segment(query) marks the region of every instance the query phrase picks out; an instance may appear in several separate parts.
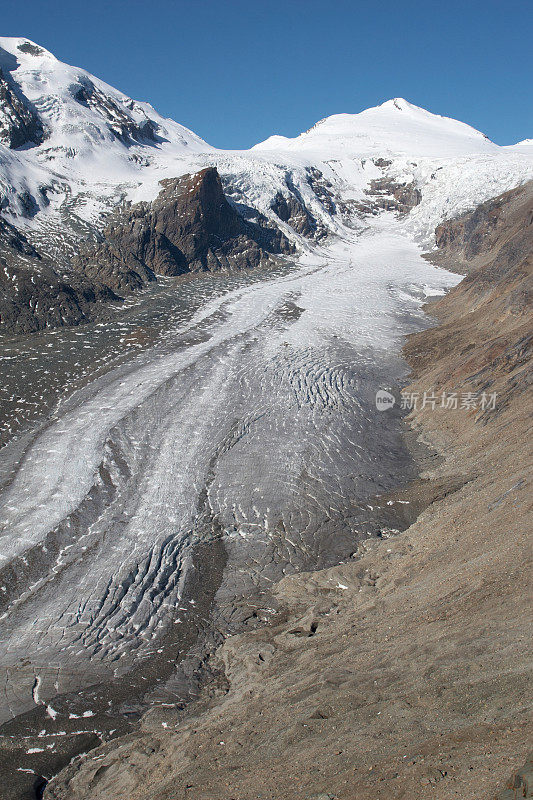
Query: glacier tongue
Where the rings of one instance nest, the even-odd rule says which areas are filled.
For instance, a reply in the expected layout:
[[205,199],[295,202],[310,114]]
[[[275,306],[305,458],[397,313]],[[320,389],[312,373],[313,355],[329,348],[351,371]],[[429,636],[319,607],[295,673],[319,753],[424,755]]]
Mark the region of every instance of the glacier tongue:
[[[264,588],[286,570],[303,569],[347,557],[367,528],[368,510],[355,511],[357,501],[385,491],[397,482],[398,459],[409,474],[394,415],[378,413],[373,400],[379,386],[395,384],[405,371],[398,354],[402,335],[426,325],[419,305],[429,291],[442,291],[459,279],[426,263],[398,225],[378,217],[367,232],[320,246],[297,269],[226,292],[208,302],[186,324],[169,317],[162,343],[95,380],[60,406],[47,426],[33,438],[2,497],[3,663],[11,666],[28,653],[37,652],[41,663],[61,664],[56,691],[45,681],[40,691],[43,698],[78,688],[90,679],[124,672],[157,644],[177,615],[194,544],[222,533],[229,555],[225,596]],[[13,670],[10,690],[21,699],[11,705],[19,710],[32,706],[33,672]]]

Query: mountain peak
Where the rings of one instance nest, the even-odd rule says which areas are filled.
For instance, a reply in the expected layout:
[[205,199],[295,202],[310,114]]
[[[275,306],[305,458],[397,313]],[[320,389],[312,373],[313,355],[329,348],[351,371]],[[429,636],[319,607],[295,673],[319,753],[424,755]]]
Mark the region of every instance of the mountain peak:
[[411,103],[400,96],[355,114],[342,113],[326,117],[294,139],[274,135],[253,149],[268,150],[304,150],[325,151],[353,157],[365,157],[380,154],[402,155],[414,158],[422,157],[443,158],[497,151],[497,146],[479,131],[466,124],[454,119],[438,115]]
[[[29,39],[22,37],[0,37],[0,65],[8,69],[16,69],[19,63],[40,59],[46,59],[58,62],[57,58],[49,51]],[[1,51],[5,51],[3,55]]]
[[[160,160],[173,159],[187,152],[203,152],[212,148],[192,132],[172,120],[163,118],[147,103],[136,101],[83,69],[63,63],[45,48],[25,37],[0,37],[0,143],[13,150],[23,148],[27,152],[23,159],[32,163],[31,174],[37,175],[43,166],[53,162],[56,172],[66,177],[90,171],[94,178],[105,182],[111,174],[125,181],[135,181],[140,170],[154,162],[156,150],[160,152]],[[16,158],[11,161],[16,171]]]
[[379,106],[383,108],[388,108],[395,109],[401,111],[406,110],[412,108],[418,108],[404,99],[405,98],[397,97],[386,101]]

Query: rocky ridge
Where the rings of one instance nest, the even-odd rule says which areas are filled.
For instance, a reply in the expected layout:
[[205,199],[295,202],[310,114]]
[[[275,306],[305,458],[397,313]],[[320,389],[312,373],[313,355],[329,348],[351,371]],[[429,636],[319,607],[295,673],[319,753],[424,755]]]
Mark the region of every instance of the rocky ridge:
[[196,174],[161,181],[162,189],[152,204],[141,203],[115,213],[103,231],[101,243],[86,245],[73,266],[89,277],[99,279],[119,292],[134,290],[155,279],[155,275],[176,276],[189,272],[250,269],[267,263],[271,255],[292,252],[293,248],[279,230],[268,226],[265,217],[258,217],[256,222],[244,219],[225,197],[220,177],[215,167],[209,167]]
[[13,81],[8,78],[0,67],[0,143],[12,148],[17,148],[28,144],[35,145],[42,143],[45,137],[43,126],[38,116],[26,99],[17,91]]
[[2,291],[0,302],[0,331],[18,333],[87,322],[97,317],[105,303],[118,302],[156,279],[157,275],[176,276],[191,272],[250,269],[267,265],[275,255],[292,253],[294,249],[282,232],[255,211],[253,218],[245,219],[226,198],[218,172],[212,166],[192,175],[162,181],[160,193],[152,203],[141,203],[118,209],[109,217],[102,231],[93,230],[90,237],[80,244],[77,254],[72,257],[69,270],[61,269],[48,257],[43,257],[22,232],[0,216],[0,280]]
[[[156,143],[159,139],[157,132],[160,127],[152,120],[147,117],[139,122],[133,120],[118,103],[99,89],[95,85],[89,78],[80,77],[77,83],[72,89],[73,96],[76,101],[90,109],[94,109],[106,119],[110,133],[126,145],[135,141],[140,142],[147,141]],[[136,106],[132,100],[129,105],[131,110]]]
[[73,273],[66,276],[54,269],[54,265],[33,246],[24,234],[0,216],[0,331],[18,334],[36,331],[45,328],[73,325],[88,321],[98,306],[121,299],[105,283],[92,281],[82,274]]

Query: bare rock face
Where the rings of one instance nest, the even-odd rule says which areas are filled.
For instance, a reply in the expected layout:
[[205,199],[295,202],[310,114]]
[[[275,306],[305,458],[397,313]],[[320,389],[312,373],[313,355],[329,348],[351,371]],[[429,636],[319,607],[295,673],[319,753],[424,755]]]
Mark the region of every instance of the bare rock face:
[[0,332],[20,334],[67,325],[73,325],[88,321],[96,304],[120,300],[107,286],[93,282],[82,275],[69,275],[68,279],[57,274],[52,267],[20,231],[0,216]]
[[370,205],[370,209],[373,213],[383,210],[394,211],[401,215],[407,214],[413,208],[421,202],[422,196],[420,190],[416,187],[414,183],[398,183],[385,177],[371,181],[369,190],[365,192],[372,200]]
[[332,190],[332,184],[328,179],[324,178],[323,173],[319,170],[313,167],[306,168],[307,176],[307,180],[313,191],[324,207],[331,215],[335,215],[337,211]]
[[22,257],[27,257],[41,262],[41,256],[35,248],[22,233],[4,218],[0,215],[0,255],[7,259],[11,253],[15,253]]
[[[480,205],[472,212],[467,212],[452,220],[445,221],[435,229],[435,238],[438,250],[425,257],[441,266],[468,274],[479,267],[483,267],[483,273],[476,276],[475,284],[478,290],[514,271],[517,264],[523,267],[530,257],[533,246],[533,210],[531,206],[531,183],[505,193]],[[473,282],[467,279],[466,286],[470,286]]]
[[95,304],[120,300],[107,286],[93,283],[79,275],[68,281],[58,276],[49,268],[43,268],[39,274],[33,274],[28,270],[10,265],[0,257],[0,332],[7,332],[17,334],[33,332],[46,328],[52,328],[78,324],[90,321]]
[[29,143],[40,144],[44,139],[44,132],[42,124],[37,114],[33,110],[24,96],[17,92],[15,85],[4,73],[0,67],[0,143],[11,148],[17,148]]
[[279,230],[268,226],[266,218],[258,214],[255,221],[245,220],[225,197],[219,175],[215,168],[207,168],[196,174],[163,181],[160,195],[151,203],[140,203],[115,212],[96,242],[86,242],[71,264],[71,272],[59,274],[53,264],[46,261],[20,232],[0,216],[0,331],[16,333],[32,332],[43,328],[79,324],[95,318],[102,303],[115,302],[156,280],[157,275],[176,276],[192,272],[248,269],[269,263],[273,254],[292,253],[292,246]]
[[[177,258],[177,269],[182,272],[184,262],[188,271],[253,268],[269,260],[269,254],[292,252],[291,246],[278,229],[268,228],[265,218],[259,218],[259,224],[244,220],[225,197],[218,171],[212,166],[194,175],[162,182],[163,190],[152,205],[152,229],[171,245],[164,248],[162,264],[158,267],[162,274],[172,274],[172,259]],[[155,248],[155,259],[159,256],[159,248]],[[184,256],[181,264],[177,250]]]
[[373,162],[378,168],[385,169],[391,165],[392,161],[379,157],[381,158],[373,159]]
[[497,308],[502,316],[510,313],[515,316],[526,313],[530,309],[533,290],[532,266],[533,240],[533,182],[505,193],[450,221],[446,221],[436,228],[437,252],[426,254],[426,258],[439,265],[468,274],[461,285],[461,292],[468,297],[469,302],[477,306],[489,301],[491,310]]
[[85,106],[95,110],[104,117],[112,134],[121,141],[126,144],[136,141],[148,140],[153,142],[160,141],[157,132],[157,124],[147,118],[144,122],[139,124],[133,121],[115,101],[101,91],[87,78],[80,78],[78,84],[72,87],[72,93],[76,101]]
[[144,287],[147,283],[156,280],[154,272],[139,258],[132,252],[127,251],[112,240],[106,238],[95,246],[92,242],[83,247],[72,265],[75,271],[89,279],[98,281],[108,286],[120,296],[128,295]]
[[435,240],[438,249],[456,257],[460,256],[463,261],[470,261],[495,243],[498,231],[507,215],[507,203],[522,192],[518,188],[505,195],[490,200],[480,205],[472,212],[467,212],[460,216],[442,223],[435,229]]
[[274,198],[271,206],[274,211],[281,220],[291,225],[294,230],[304,236],[312,238],[316,231],[316,221],[311,216],[303,204],[293,195],[285,196],[279,190]]
[[[285,179],[287,192],[278,191],[271,204],[271,208],[281,220],[291,226],[297,233],[310,239],[319,240],[327,235],[327,231],[323,224],[307,208],[304,200],[287,172]],[[331,183],[325,179],[320,171],[314,168],[307,168],[307,182],[326,211],[331,214],[336,214],[336,209],[330,189]]]
[[190,272],[226,270],[231,271],[256,267],[269,261],[271,253],[291,253],[291,246],[279,230],[267,227],[265,218],[259,220],[263,225],[245,220],[226,199],[218,171],[211,166],[196,174],[163,181],[161,193],[151,204],[141,203],[114,214],[103,233],[104,241],[96,246],[90,244],[80,255],[74,267],[92,278],[100,280],[118,292],[131,291],[160,275],[175,276]]
[[[432,308],[433,313],[447,322],[411,339],[406,349],[410,360],[417,369],[428,369],[432,363],[440,363],[454,355],[457,361],[452,375],[456,381],[464,375],[474,375],[473,388],[490,391],[512,371],[517,370],[512,385],[503,384],[501,388],[501,402],[512,397],[518,388],[528,380],[533,342],[531,331],[531,299],[533,292],[533,181],[523,187],[506,193],[451,221],[444,223],[437,228],[436,235],[441,249],[425,256],[437,264],[469,271],[464,280]],[[477,335],[480,329],[484,331],[484,336]]]

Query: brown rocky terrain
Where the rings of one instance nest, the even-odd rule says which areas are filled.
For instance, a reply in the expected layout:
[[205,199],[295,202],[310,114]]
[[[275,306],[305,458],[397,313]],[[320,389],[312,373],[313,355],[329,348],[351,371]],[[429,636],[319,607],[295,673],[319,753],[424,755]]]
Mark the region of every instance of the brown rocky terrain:
[[117,302],[157,279],[156,275],[173,276],[204,271],[231,271],[253,268],[270,263],[273,254],[292,253],[292,246],[277,228],[268,226],[266,219],[257,213],[255,220],[245,219],[226,198],[216,168],[207,168],[196,174],[162,181],[162,188],[155,201],[122,208],[111,215],[103,231],[80,245],[78,254],[72,259],[69,270],[61,269],[49,259],[44,258],[17,229],[0,216],[0,333],[23,333],[87,322],[97,317],[107,302]]
[[210,166],[196,174],[162,181],[161,193],[151,204],[141,203],[114,214],[103,232],[104,241],[98,245],[87,244],[74,266],[85,275],[103,281],[117,292],[134,289],[155,278],[155,274],[173,276],[189,272],[225,270],[229,271],[256,267],[268,260],[271,253],[291,253],[291,247],[279,230],[267,227],[266,219],[262,218],[257,222],[246,221],[227,200],[216,168]]
[[[216,653],[210,669],[219,677],[210,683],[198,703],[184,712],[166,708],[154,709],[144,718],[139,732],[109,743],[74,762],[49,784],[44,797],[59,800],[182,800],[260,800],[264,798],[320,800],[426,800],[486,800],[531,797],[531,762],[522,767],[531,746],[529,704],[531,619],[527,612],[531,598],[529,534],[532,528],[530,423],[531,309],[527,301],[533,262],[533,185],[528,185],[437,229],[440,251],[431,256],[447,264],[469,264],[470,276],[430,309],[440,324],[409,339],[405,353],[414,371],[407,391],[420,397],[408,420],[418,440],[429,445],[419,481],[401,494],[380,499],[383,503],[410,502],[422,511],[415,523],[397,536],[366,541],[351,561],[326,570],[286,577],[274,588],[276,612],[268,625],[228,638]],[[458,407],[441,408],[441,393],[457,393]],[[483,408],[482,393],[496,394],[494,408]]]
[[43,257],[21,232],[0,216],[0,333],[24,333],[67,325],[75,325],[88,321],[98,306],[120,299],[106,284],[91,280],[79,272],[66,276],[57,272],[49,260]]

